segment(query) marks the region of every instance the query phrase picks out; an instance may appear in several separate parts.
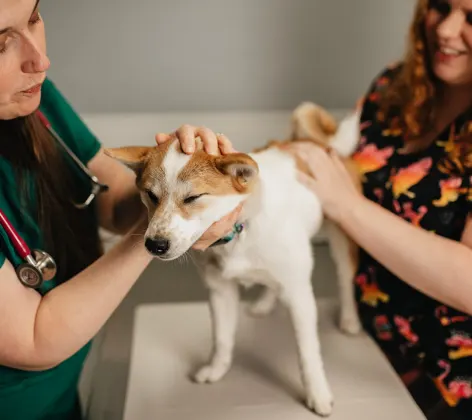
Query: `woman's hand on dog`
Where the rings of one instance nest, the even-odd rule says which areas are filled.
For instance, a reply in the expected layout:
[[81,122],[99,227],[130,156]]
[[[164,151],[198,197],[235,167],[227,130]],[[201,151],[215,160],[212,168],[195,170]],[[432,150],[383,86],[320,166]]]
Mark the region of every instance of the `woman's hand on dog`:
[[192,247],[193,249],[202,251],[206,250],[209,246],[227,234],[232,231],[234,225],[237,221],[243,206],[242,202],[230,213],[218,221],[213,224],[209,228]]
[[298,171],[298,179],[315,194],[320,200],[324,212],[327,217],[335,221],[340,222],[345,212],[350,211],[357,203],[362,201],[364,197],[356,188],[353,181],[338,154],[333,150],[327,151],[320,147],[315,146],[309,143],[304,143],[300,142],[291,144],[286,147],[287,150],[298,157],[305,162],[308,168],[308,173]]
[[231,141],[224,135],[220,133],[216,133],[207,127],[185,124],[172,133],[168,134],[164,133],[158,133],[156,136],[156,142],[159,144],[163,143],[173,138],[177,138],[181,145],[183,151],[188,154],[193,153],[196,149],[196,139],[198,136],[202,140],[204,149],[209,154],[216,155],[223,154],[227,154],[236,152],[232,145]]

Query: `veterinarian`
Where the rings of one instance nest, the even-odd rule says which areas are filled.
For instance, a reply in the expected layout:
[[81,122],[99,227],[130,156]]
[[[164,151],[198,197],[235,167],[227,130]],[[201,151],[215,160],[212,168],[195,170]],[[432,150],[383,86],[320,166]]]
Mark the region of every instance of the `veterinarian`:
[[429,419],[472,419],[472,221],[470,215],[472,205],[472,0],[418,0],[410,32],[408,51],[402,61],[383,70],[374,80],[359,106],[360,118],[360,143],[353,156],[363,177],[363,195],[357,193],[336,155],[307,145],[294,147],[294,151],[309,164],[315,179],[303,177],[304,182],[321,198],[326,215],[339,224],[362,247],[355,286],[359,310],[365,329],[376,339],[406,383]]
[[[130,172],[103,153],[99,142],[84,124],[46,74],[50,63],[46,55],[45,31],[37,0],[0,0],[0,218],[3,226],[0,231],[0,418],[4,420],[81,419],[77,390],[78,379],[93,338],[123,299],[152,259],[143,245],[142,235],[146,226],[146,217]],[[186,149],[195,147],[194,138],[200,135],[208,153],[227,153],[232,150],[228,139],[205,128],[183,126],[174,133]],[[239,209],[210,228],[194,247],[202,250],[232,229]],[[98,232],[100,226],[123,235],[122,241],[103,257]],[[51,255],[57,267],[48,258],[41,268],[42,257],[30,254],[37,248]]]

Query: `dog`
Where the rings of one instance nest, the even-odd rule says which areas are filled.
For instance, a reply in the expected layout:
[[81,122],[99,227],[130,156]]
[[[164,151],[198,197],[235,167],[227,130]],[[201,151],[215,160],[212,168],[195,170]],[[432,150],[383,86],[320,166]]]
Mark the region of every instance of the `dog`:
[[360,187],[360,179],[349,158],[357,143],[358,116],[355,112],[343,119],[339,125],[326,110],[314,103],[304,102],[292,112],[290,137],[283,141],[273,141],[249,154],[241,153],[216,156],[205,154],[200,143],[194,155],[183,154],[177,139],[155,147],[124,147],[105,150],[106,154],[118,160],[136,172],[136,184],[149,213],[149,223],[145,236],[145,245],[149,252],[166,262],[184,255],[205,231],[215,222],[244,202],[239,221],[231,234],[203,252],[196,252],[194,260],[208,289],[213,327],[213,351],[208,363],[196,372],[194,379],[199,383],[211,383],[219,381],[229,370],[232,363],[239,302],[239,284],[246,286],[258,284],[263,286],[263,294],[249,309],[253,315],[269,314],[279,300],[288,308],[295,333],[301,374],[307,407],[322,416],[328,416],[332,413],[333,396],[325,374],[317,328],[317,309],[311,283],[311,276],[315,261],[311,241],[325,221],[329,239],[330,249],[337,268],[340,298],[340,329],[353,335],[361,330],[354,299],[353,282],[357,261],[357,248],[337,225],[325,220],[320,202],[315,195],[298,180],[297,171],[307,171],[307,167],[282,147],[290,141],[310,141],[323,148],[331,147],[341,155],[356,185]]

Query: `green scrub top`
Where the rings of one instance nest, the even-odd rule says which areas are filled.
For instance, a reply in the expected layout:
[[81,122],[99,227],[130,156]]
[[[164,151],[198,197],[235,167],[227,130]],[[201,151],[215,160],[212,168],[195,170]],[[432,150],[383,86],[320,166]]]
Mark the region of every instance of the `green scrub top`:
[[[32,372],[15,369],[0,365],[0,420],[65,420],[81,418],[77,386],[83,365],[91,344],[90,341],[75,354],[53,369]],[[43,85],[40,108],[53,127],[77,156],[85,165],[99,150],[101,145],[51,81],[47,78]],[[14,171],[8,161],[0,157],[0,208],[31,249],[36,248],[43,249],[43,237],[33,217],[26,214],[20,205]],[[5,236],[5,232],[0,228],[0,268],[8,258],[15,268],[21,261]],[[68,279],[55,279],[44,283],[39,291],[43,296],[59,284]],[[81,176],[77,188],[84,191],[86,197],[91,187],[90,181],[85,176]],[[94,211],[92,207],[88,211]]]

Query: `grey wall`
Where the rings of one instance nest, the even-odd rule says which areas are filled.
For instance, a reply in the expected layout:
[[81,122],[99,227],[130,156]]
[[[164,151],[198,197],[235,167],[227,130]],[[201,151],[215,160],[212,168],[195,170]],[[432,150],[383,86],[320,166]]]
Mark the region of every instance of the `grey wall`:
[[42,12],[46,22],[49,55],[53,63],[49,74],[80,112],[139,112],[289,109],[303,100],[314,100],[328,107],[342,108],[351,107],[366,88],[370,80],[384,65],[402,55],[415,0],[42,0]]

